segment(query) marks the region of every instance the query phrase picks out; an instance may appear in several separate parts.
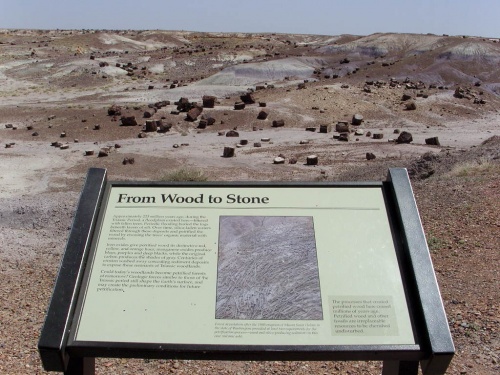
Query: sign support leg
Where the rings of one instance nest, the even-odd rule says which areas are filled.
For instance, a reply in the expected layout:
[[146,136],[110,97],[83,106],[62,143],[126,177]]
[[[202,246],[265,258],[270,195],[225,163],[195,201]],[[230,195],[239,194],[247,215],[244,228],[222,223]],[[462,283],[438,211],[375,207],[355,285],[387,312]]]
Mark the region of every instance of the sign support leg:
[[95,375],[95,357],[84,357],[82,358],[70,358],[67,368],[63,375]]
[[407,361],[399,361],[383,361],[383,368],[382,375],[417,375],[418,373],[419,362]]

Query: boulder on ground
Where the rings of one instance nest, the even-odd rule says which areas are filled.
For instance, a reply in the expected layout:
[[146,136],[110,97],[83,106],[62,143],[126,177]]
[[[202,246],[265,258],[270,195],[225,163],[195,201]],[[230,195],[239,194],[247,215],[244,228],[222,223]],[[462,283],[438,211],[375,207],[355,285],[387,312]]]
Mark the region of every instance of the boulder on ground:
[[355,125],[361,125],[361,124],[363,121],[363,116],[360,114],[354,114],[352,118],[352,124]]
[[367,152],[366,155],[366,159],[369,160],[374,160],[376,157],[373,153],[369,152]]
[[348,122],[344,121],[339,121],[336,125],[335,131],[340,133],[345,132],[349,132],[350,130]]
[[114,104],[108,108],[107,112],[109,116],[120,116],[121,114],[121,110],[122,110],[121,106],[119,106],[115,104]]
[[319,132],[322,133],[329,133],[331,130],[331,126],[327,124],[322,124],[324,125],[320,125]]
[[186,117],[187,120],[192,122],[197,120],[198,117],[201,113],[203,109],[200,107],[194,107],[189,110]]
[[283,127],[285,125],[284,120],[280,119],[281,120],[274,120],[272,124],[273,127]]
[[306,159],[306,165],[317,165],[318,163],[318,156],[316,155],[308,155]]
[[243,110],[245,107],[245,103],[241,102],[236,102],[234,105],[234,109],[237,110]]
[[226,137],[239,137],[239,133],[238,132],[234,130],[229,130],[231,131],[226,132]]
[[416,110],[416,103],[412,101],[408,103],[407,103],[405,107],[407,111],[408,110]]
[[430,137],[432,138],[427,138],[426,137],[425,142],[427,145],[431,145],[440,146],[440,143],[438,137]]
[[255,100],[252,94],[253,93],[247,93],[245,94],[240,96],[241,101],[246,104],[254,104],[255,102]]
[[155,132],[159,129],[158,128],[156,121],[152,120],[147,120],[145,124],[145,132]]
[[228,157],[234,157],[235,153],[235,148],[233,147],[224,147],[223,154],[222,156],[227,158]]
[[206,108],[214,108],[215,104],[216,98],[215,96],[211,96],[205,95],[202,97],[203,107]]
[[192,103],[189,102],[188,98],[183,97],[182,96],[178,102],[176,102],[177,106],[177,110],[181,112],[187,112],[193,107]]
[[285,158],[279,156],[275,158],[274,157],[273,163],[276,164],[284,164],[285,162]]
[[[383,133],[373,133],[373,139],[383,139]],[[367,135],[368,137],[368,134]]]
[[413,141],[412,136],[412,134],[406,131],[402,131],[396,140],[396,143],[410,143]]
[[410,94],[406,93],[405,92],[402,96],[402,101],[407,101],[413,98],[412,97]]
[[263,111],[260,111],[257,117],[257,119],[264,120],[267,118],[268,114],[267,112],[262,110]]
[[122,116],[120,120],[121,120],[121,125],[124,126],[136,126],[137,124],[137,122],[135,116]]

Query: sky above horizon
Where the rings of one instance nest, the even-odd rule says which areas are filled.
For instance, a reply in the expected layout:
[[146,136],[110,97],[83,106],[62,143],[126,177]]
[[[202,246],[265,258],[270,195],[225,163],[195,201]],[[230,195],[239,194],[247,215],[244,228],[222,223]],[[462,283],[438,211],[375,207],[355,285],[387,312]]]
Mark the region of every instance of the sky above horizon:
[[265,32],[330,35],[348,34],[365,35],[380,32],[422,33],[500,37],[500,1],[496,0],[314,0],[307,1],[259,0],[244,1],[214,0],[210,1],[128,0],[43,0],[0,0],[0,28],[17,29],[148,29],[229,32]]

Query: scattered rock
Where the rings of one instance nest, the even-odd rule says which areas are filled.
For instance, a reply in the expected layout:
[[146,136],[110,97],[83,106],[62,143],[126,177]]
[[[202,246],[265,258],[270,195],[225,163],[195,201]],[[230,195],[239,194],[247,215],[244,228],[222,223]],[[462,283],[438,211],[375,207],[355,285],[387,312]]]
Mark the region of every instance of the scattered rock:
[[109,116],[121,116],[122,107],[114,104],[108,108],[107,112]]
[[296,157],[291,157],[289,160],[289,164],[296,164],[297,162],[298,161]]
[[145,124],[145,132],[155,132],[159,129],[158,128],[157,124],[155,120],[147,120]]
[[222,156],[227,158],[230,157],[234,157],[235,153],[235,148],[233,147],[224,147],[223,154]]
[[266,107],[267,106],[266,102],[259,102],[259,107]]
[[284,164],[285,162],[285,158],[279,156],[275,158],[274,157],[273,163],[276,164]]
[[61,132],[60,135],[61,138],[63,138],[67,136],[66,132]]
[[35,132],[32,133],[32,136],[39,136],[39,133],[35,131]]
[[307,140],[302,140],[298,143],[302,145],[309,144],[309,141]]
[[369,152],[367,152],[366,155],[366,159],[369,160],[374,160],[376,157],[373,153]]
[[241,102],[236,102],[234,105],[234,109],[237,110],[243,110],[245,107],[245,103]]
[[121,120],[121,125],[124,126],[137,126],[138,124],[136,120],[135,116],[123,116],[119,119]]
[[5,124],[5,128],[10,129],[14,128],[13,127],[13,124]]
[[416,103],[413,101],[410,102],[405,105],[406,110],[416,110]]
[[331,130],[331,126],[327,124],[323,124],[325,125],[320,125],[319,130],[320,133],[329,133]]
[[131,164],[131,165],[135,163],[135,159],[132,157],[127,157],[123,159],[122,164],[124,165]]
[[306,165],[317,165],[318,163],[318,156],[316,155],[308,155],[306,161]]
[[92,129],[96,130],[100,130],[101,128],[99,124],[94,125],[94,128]]
[[94,150],[86,150],[84,155],[86,156],[90,156],[94,155]]
[[234,130],[231,130],[226,133],[226,137],[239,137],[239,133],[238,132]]
[[145,138],[147,137],[147,133],[143,132],[142,132],[138,134],[138,138]]
[[270,138],[261,138],[261,142],[270,142]]
[[202,97],[203,107],[206,108],[214,108],[215,104],[216,98],[215,96],[208,96],[206,95]]
[[336,124],[335,131],[340,133],[345,132],[349,132],[350,130],[348,122],[342,121],[340,121]]
[[407,101],[413,98],[412,97],[410,94],[406,93],[405,92],[402,96],[402,101]]
[[[374,133],[373,135],[373,139],[383,139],[383,133]],[[367,135],[368,137],[368,134]]]
[[281,120],[275,120],[272,122],[272,126],[275,127],[283,127],[285,125],[284,120],[280,119]]
[[346,132],[343,132],[339,134],[338,139],[340,141],[345,141],[345,142],[349,141],[349,137],[350,133]]
[[63,144],[61,144],[59,148],[62,149],[69,149],[69,144],[67,143]]
[[396,143],[410,143],[413,141],[412,134],[406,131],[403,131],[396,140]]
[[360,114],[354,114],[352,118],[352,125],[361,125],[361,124],[363,121],[363,116]]
[[356,129],[355,131],[355,135],[362,135],[364,134],[364,130],[360,129]]
[[267,112],[262,110],[263,111],[260,111],[257,117],[257,119],[264,120],[268,117],[268,113]]
[[192,122],[197,120],[198,117],[201,113],[203,109],[204,108],[198,107],[194,107],[188,111],[186,118],[187,120]]
[[218,131],[218,136],[224,136],[225,135],[225,131]]
[[151,118],[156,112],[156,108],[152,107],[154,108],[149,108],[148,110],[144,111],[143,116],[145,118]]
[[431,145],[440,146],[440,143],[438,137],[430,137],[432,138],[427,138],[426,137],[425,142],[427,145]]
[[306,127],[305,130],[310,132],[314,132],[316,131],[316,127]]
[[98,157],[105,157],[109,156],[110,150],[109,148],[102,148],[99,150]]
[[254,104],[255,102],[255,100],[252,94],[253,93],[247,93],[245,94],[240,96],[240,100],[245,104]]
[[261,143],[259,142],[254,142],[253,146],[256,147],[261,147]]

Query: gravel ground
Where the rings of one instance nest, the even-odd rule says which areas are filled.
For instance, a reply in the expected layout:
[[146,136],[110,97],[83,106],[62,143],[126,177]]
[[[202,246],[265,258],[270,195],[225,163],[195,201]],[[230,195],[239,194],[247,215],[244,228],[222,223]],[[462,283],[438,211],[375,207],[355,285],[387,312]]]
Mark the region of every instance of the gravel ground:
[[[497,374],[500,369],[499,360],[500,342],[498,332],[500,318],[498,302],[500,297],[499,272],[499,235],[500,167],[494,153],[485,152],[485,145],[471,151],[455,154],[433,161],[433,167],[439,172],[426,179],[414,178],[414,189],[429,243],[457,352],[448,373],[453,374]],[[0,374],[43,374],[36,345],[63,249],[79,194],[75,191],[54,191],[40,194],[1,199],[0,224],[2,244],[0,272]],[[380,374],[381,364],[376,362],[237,362],[152,360],[98,359],[97,374],[210,374],[217,373],[226,374]],[[488,149],[499,149],[497,139]],[[484,155],[491,155],[487,161]]]

